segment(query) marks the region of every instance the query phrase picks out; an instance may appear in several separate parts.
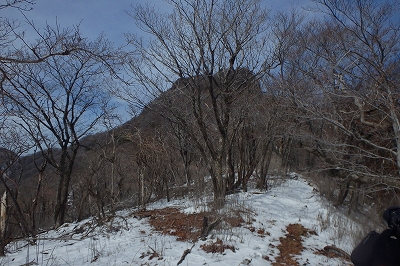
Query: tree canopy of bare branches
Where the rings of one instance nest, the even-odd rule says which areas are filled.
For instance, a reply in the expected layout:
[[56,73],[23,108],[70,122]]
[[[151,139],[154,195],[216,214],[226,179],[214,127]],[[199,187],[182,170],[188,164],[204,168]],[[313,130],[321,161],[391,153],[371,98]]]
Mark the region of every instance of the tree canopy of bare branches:
[[321,159],[323,163],[321,169],[344,180],[344,191],[338,200],[342,203],[347,194],[350,182],[355,182],[357,188],[363,183],[370,191],[399,189],[399,127],[398,87],[400,39],[399,35],[400,25],[397,19],[398,11],[393,3],[385,2],[367,1],[317,0],[317,4],[324,17],[309,21],[297,29],[297,33],[293,35],[291,48],[292,53],[285,56],[284,72],[279,78],[286,99],[290,99],[297,111],[295,117],[302,125],[295,136],[312,153]]
[[[150,95],[157,96],[174,86],[176,95],[172,96],[171,101],[178,99],[189,103],[190,109],[181,110],[178,102],[164,104],[166,117],[183,128],[207,162],[214,188],[214,200],[217,206],[221,206],[224,201],[226,186],[226,173],[225,169],[228,150],[237,131],[244,121],[244,114],[248,114],[247,109],[251,108],[250,104],[237,104],[239,99],[243,100],[250,91],[262,93],[258,83],[261,76],[275,65],[275,57],[272,51],[272,46],[268,39],[268,12],[261,7],[259,1],[252,0],[230,1],[194,1],[190,0],[180,1],[171,0],[172,14],[160,14],[148,6],[138,6],[133,9],[131,15],[142,30],[150,35],[150,42],[144,42],[131,36],[130,40],[136,52],[136,57],[132,60],[131,69],[137,81]],[[243,116],[234,118],[234,112]]]
[[[71,29],[48,25],[43,29],[39,29],[26,18],[26,23],[31,31],[35,34],[36,38],[28,38],[20,28],[18,22],[5,19],[0,20],[0,46],[2,47],[0,57],[0,72],[1,110],[7,118],[4,122],[4,126],[13,126],[23,134],[28,144],[40,151],[45,160],[56,169],[59,176],[59,183],[54,218],[55,225],[59,226],[64,222],[70,181],[74,163],[80,144],[80,139],[85,136],[94,132],[101,119],[108,115],[112,115],[111,99],[105,88],[111,84],[109,81],[116,76],[116,65],[123,60],[109,42],[101,36],[96,40],[91,41],[81,36],[78,25]],[[33,4],[29,1],[7,1],[1,8],[11,8],[28,9],[24,4]]]

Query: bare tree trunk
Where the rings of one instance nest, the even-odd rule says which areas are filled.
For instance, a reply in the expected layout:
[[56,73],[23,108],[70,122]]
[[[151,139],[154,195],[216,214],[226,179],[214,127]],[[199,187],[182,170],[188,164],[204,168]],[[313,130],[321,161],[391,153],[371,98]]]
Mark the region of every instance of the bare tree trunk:
[[233,155],[233,146],[231,145],[228,150],[227,165],[227,190],[228,192],[232,191],[232,192],[236,189],[235,182],[236,177]]
[[69,184],[70,178],[65,176],[62,176],[60,180],[58,189],[57,198],[55,209],[54,216],[55,227],[57,228],[61,226],[65,221],[65,216],[67,208],[69,191]]
[[140,202],[139,206],[141,207],[141,211],[145,211],[146,209],[145,189],[144,173],[145,169],[144,169],[145,167],[141,166],[143,167],[140,167],[139,177],[140,197]]
[[[77,221],[81,221],[83,218],[83,213],[86,201],[87,201],[89,194],[86,189],[82,192],[82,193],[80,202],[78,206],[78,210]],[[89,211],[89,215],[90,213],[90,207],[88,207]],[[89,205],[90,204],[86,205],[89,206]]]
[[262,155],[260,161],[260,169],[257,184],[257,188],[261,190],[262,189],[268,190],[267,183],[267,174],[268,176],[269,167],[272,157],[273,149],[269,147],[271,142],[268,142],[262,149]]
[[31,230],[34,236],[35,234],[36,236],[37,229],[36,212],[37,206],[39,199],[39,194],[41,189],[43,177],[44,172],[47,165],[47,160],[45,160],[40,166],[40,167],[35,164],[39,172],[38,175],[38,179],[37,183],[35,196],[32,203],[31,210]]
[[6,223],[8,214],[7,209],[7,192],[6,190],[3,194],[2,198],[1,196],[0,207],[0,232],[1,236],[4,236],[6,231]]
[[392,125],[394,134],[394,138],[396,143],[397,150],[396,148],[396,158],[397,168],[400,176],[400,124],[393,101],[392,97],[390,93],[390,90],[388,90],[389,92],[389,102],[390,114],[392,121]]
[[36,211],[39,198],[39,195],[41,188],[43,178],[43,174],[42,170],[39,174],[38,181],[36,189],[36,193],[32,203],[31,212],[31,223],[32,229],[31,229],[34,235],[35,235],[37,230],[36,217]]
[[13,207],[15,210],[17,215],[16,215],[18,222],[18,224],[21,230],[23,236],[28,237],[31,233],[29,229],[28,224],[23,213],[20,205],[17,200],[16,196],[13,195],[12,191],[4,179],[5,178],[0,178],[2,181],[6,189],[7,195],[8,198],[12,201]]
[[222,160],[216,160],[213,165],[214,166],[212,170],[213,176],[212,176],[214,191],[214,200],[215,208],[219,208],[223,207],[225,203],[226,185],[226,181],[224,176],[223,175],[222,164]]
[[7,195],[7,191],[5,191],[1,199],[0,204],[0,256],[5,256],[5,247],[9,242],[7,235],[8,219],[8,214]]

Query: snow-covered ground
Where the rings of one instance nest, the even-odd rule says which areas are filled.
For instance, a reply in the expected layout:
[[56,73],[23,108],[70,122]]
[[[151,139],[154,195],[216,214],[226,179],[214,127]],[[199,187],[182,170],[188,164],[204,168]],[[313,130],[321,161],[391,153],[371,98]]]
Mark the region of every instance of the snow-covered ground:
[[[301,176],[294,175],[265,192],[252,191],[229,195],[225,209],[220,212],[221,217],[235,209],[245,210],[244,224],[240,227],[230,227],[222,223],[212,231],[206,240],[200,240],[195,243],[178,241],[176,236],[164,234],[155,230],[149,223],[147,218],[141,218],[134,214],[135,210],[120,211],[115,218],[105,222],[103,226],[93,226],[94,221],[89,219],[79,223],[67,224],[57,230],[50,231],[39,235],[35,245],[28,245],[25,241],[8,244],[6,257],[0,259],[0,265],[77,265],[177,265],[185,251],[193,247],[180,265],[273,265],[280,255],[279,246],[287,233],[287,225],[292,224],[300,224],[311,231],[316,232],[302,236],[302,244],[304,248],[300,255],[295,255],[294,259],[301,265],[350,265],[349,263],[338,258],[331,258],[318,252],[326,246],[335,246],[350,253],[354,245],[350,231],[357,226],[339,213],[332,211],[328,203],[321,199],[315,188]],[[180,208],[183,213],[192,213],[206,210],[207,197],[203,200],[182,199],[169,202],[161,201],[149,205],[148,209],[158,209],[168,207]],[[200,246],[215,243],[219,238],[224,245],[234,246],[234,252],[228,248],[222,253],[206,253]]]

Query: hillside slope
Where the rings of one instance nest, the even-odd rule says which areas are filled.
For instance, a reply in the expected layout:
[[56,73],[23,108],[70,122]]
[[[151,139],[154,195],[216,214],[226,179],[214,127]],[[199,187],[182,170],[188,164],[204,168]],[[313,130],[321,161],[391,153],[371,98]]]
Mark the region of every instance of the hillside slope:
[[[176,265],[183,258],[182,265],[351,265],[349,261],[338,258],[333,254],[327,254],[324,250],[324,246],[335,246],[350,253],[354,244],[351,238],[352,232],[357,226],[339,213],[332,210],[311,184],[300,176],[293,174],[288,178],[275,177],[271,178],[272,188],[267,192],[252,191],[230,195],[225,208],[217,213],[209,213],[207,201],[212,198],[194,199],[187,198],[171,202],[159,201],[148,207],[147,211],[127,210],[119,212],[113,219],[105,221],[100,225],[93,219],[86,220],[78,224],[67,224],[55,231],[51,231],[41,234],[34,245],[26,245],[25,241],[14,242],[7,247],[9,252],[5,258],[0,259],[0,265],[22,265],[26,263],[42,265],[95,265],[144,265]],[[220,219],[221,221],[206,239],[198,239],[204,215],[208,217],[210,222]]]

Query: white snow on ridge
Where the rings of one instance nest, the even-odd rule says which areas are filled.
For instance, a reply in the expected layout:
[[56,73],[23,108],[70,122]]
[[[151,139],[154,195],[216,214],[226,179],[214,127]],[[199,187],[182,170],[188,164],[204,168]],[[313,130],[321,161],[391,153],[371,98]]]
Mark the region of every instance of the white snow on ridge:
[[[180,265],[270,265],[279,254],[278,246],[280,242],[279,238],[285,236],[287,225],[298,223],[318,234],[303,238],[305,250],[296,259],[300,265],[346,265],[345,261],[316,254],[316,251],[321,250],[327,245],[336,246],[350,253],[353,247],[349,232],[338,232],[356,226],[338,213],[333,213],[329,206],[318,194],[310,183],[301,177],[296,176],[286,180],[282,184],[262,193],[254,191],[229,195],[227,199],[227,205],[221,213],[228,212],[235,208],[251,209],[248,219],[251,223],[239,228],[229,228],[221,226],[213,231],[206,241],[199,240]],[[53,230],[38,236],[37,245],[28,245],[22,241],[10,244],[6,257],[0,259],[0,265],[23,265],[27,263],[36,265],[176,265],[180,259],[185,250],[191,248],[192,243],[177,241],[176,237],[162,234],[154,230],[148,223],[146,218],[138,219],[131,215],[132,211],[127,210],[118,213],[117,217],[111,222],[101,227],[94,227],[92,231],[80,230],[81,226],[92,221],[88,220],[78,223],[65,225],[57,230]],[[153,204],[148,208],[179,207],[186,212],[203,211],[206,207],[198,203],[196,207],[191,200],[176,200],[169,203],[162,201]],[[199,245],[215,242],[218,237],[225,244],[235,246],[235,253],[228,249],[223,254],[215,253],[206,253]],[[264,229],[266,233],[261,236],[257,233],[257,229]],[[152,258],[150,257],[155,250],[160,256]],[[251,225],[256,231],[248,230]]]

